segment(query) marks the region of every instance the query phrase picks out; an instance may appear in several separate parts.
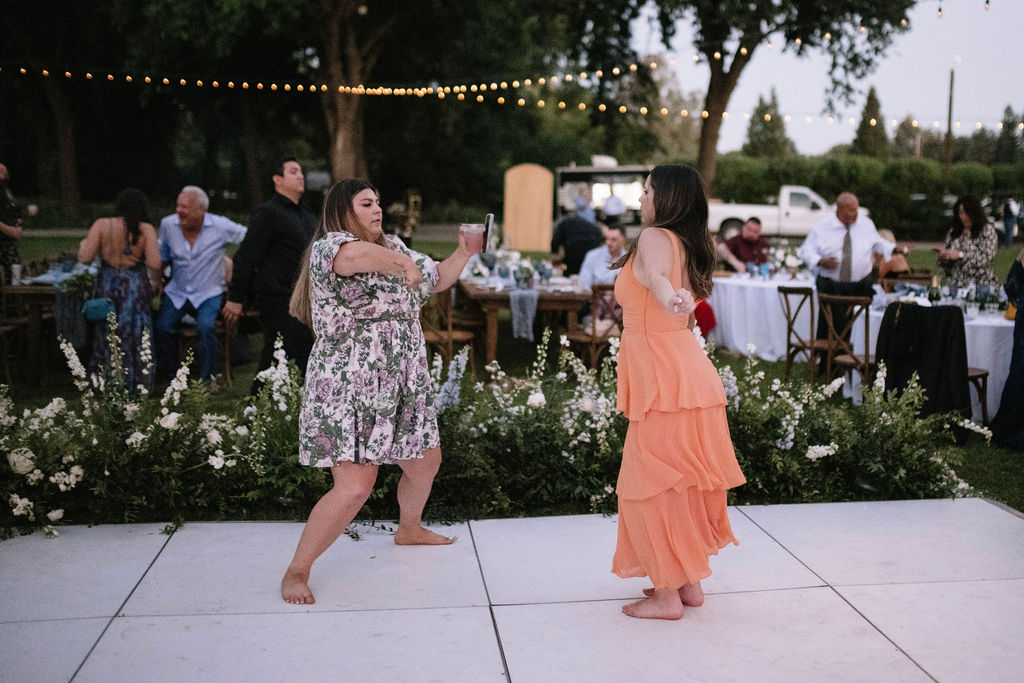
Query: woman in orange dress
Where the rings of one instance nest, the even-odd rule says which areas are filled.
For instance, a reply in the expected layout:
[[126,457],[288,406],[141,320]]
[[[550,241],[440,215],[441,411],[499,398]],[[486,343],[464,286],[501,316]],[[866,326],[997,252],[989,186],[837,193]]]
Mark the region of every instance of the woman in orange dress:
[[645,591],[647,598],[623,607],[624,614],[640,618],[680,619],[686,606],[698,606],[704,601],[700,581],[711,574],[707,558],[729,543],[738,543],[732,533],[726,509],[727,489],[746,483],[735,458],[725,412],[726,398],[720,377],[693,335],[695,302],[710,296],[716,253],[708,228],[708,204],[700,175],[690,167],[665,165],[654,168],[646,181],[640,203],[644,229],[628,253],[612,267],[623,267],[615,286],[616,297],[623,310],[623,330],[619,355],[617,407],[629,420],[618,484],[618,538],[611,571],[621,577],[650,576],[654,587]]

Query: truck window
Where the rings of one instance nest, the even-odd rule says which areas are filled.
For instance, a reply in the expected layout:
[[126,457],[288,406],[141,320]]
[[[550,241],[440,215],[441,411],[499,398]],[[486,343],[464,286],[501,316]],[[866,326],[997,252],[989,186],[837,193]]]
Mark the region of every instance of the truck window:
[[790,208],[799,208],[812,209],[812,201],[810,196],[804,193],[798,192],[790,192]]

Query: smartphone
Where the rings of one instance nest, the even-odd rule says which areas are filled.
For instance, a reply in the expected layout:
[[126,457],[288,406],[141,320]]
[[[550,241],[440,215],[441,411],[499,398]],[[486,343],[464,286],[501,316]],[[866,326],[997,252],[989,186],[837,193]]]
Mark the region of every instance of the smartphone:
[[484,241],[483,250],[481,253],[487,252],[490,244],[490,234],[492,229],[494,218],[494,213],[489,213],[485,215],[484,224]]

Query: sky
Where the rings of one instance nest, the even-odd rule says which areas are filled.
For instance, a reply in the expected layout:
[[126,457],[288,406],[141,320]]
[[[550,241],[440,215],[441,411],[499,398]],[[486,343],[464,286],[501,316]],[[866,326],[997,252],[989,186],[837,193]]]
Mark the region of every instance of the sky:
[[[761,45],[741,75],[728,106],[730,116],[722,125],[719,152],[738,150],[744,142],[748,125],[742,114],[753,112],[761,95],[767,100],[774,86],[781,114],[792,116],[785,129],[801,154],[821,154],[837,144],[852,142],[870,85],[876,88],[890,138],[894,129],[890,121],[912,117],[931,130],[937,120],[945,133],[948,103],[950,70],[955,65],[953,113],[955,135],[969,135],[979,122],[994,132],[1008,104],[1019,116],[1024,110],[1024,0],[991,0],[990,9],[984,10],[984,0],[943,0],[940,20],[938,0],[922,0],[908,15],[910,30],[896,37],[875,72],[858,84],[852,106],[838,107],[843,120],[829,125],[824,118],[829,59],[812,50],[804,57]],[[709,73],[706,65],[693,63],[692,32],[688,24],[681,23],[671,51],[667,51],[642,18],[635,30],[635,48],[642,54],[659,54],[673,60],[680,90],[705,92]]]

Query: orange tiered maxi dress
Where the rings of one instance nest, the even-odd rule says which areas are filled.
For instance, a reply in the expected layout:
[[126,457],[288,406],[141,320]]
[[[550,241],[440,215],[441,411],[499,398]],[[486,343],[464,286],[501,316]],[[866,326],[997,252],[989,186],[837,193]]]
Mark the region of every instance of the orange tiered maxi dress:
[[[707,557],[730,543],[739,544],[733,536],[726,509],[727,489],[746,483],[734,454],[725,411],[726,397],[720,377],[691,332],[686,319],[672,316],[634,276],[632,258],[623,268],[615,283],[615,295],[623,310],[623,330],[618,361],[617,407],[629,420],[617,488],[618,500],[618,539],[611,570],[621,578],[649,576],[657,589],[674,588],[706,578],[711,573]],[[680,288],[679,252],[674,253],[672,286]]]

